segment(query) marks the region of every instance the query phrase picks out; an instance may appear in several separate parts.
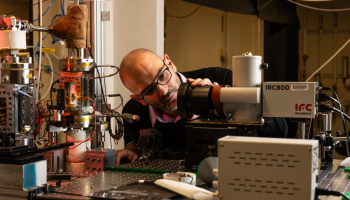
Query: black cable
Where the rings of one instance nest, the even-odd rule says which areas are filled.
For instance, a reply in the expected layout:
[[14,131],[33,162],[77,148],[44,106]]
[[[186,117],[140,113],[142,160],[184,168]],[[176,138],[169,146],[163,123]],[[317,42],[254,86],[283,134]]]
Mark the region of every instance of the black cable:
[[[111,128],[109,132],[111,137],[115,140],[119,139],[123,136],[124,130],[124,125],[122,121],[123,120],[118,119],[118,117],[115,117],[117,121],[117,129],[119,130],[115,130],[116,134],[113,134]],[[99,79],[102,94],[102,98],[104,102],[105,106],[110,113],[114,113],[113,112],[107,105],[107,102],[105,98],[105,95],[103,85],[101,79]],[[91,52],[91,48],[92,47],[88,48],[90,55],[92,58],[93,60],[93,56]],[[96,70],[99,76],[101,76],[99,71],[96,67]],[[119,73],[119,70],[118,71]]]
[[56,81],[52,83],[50,90],[50,94],[51,106],[53,106],[52,95],[53,86],[60,81],[59,80],[58,78]]
[[[313,134],[312,127],[313,118],[310,119],[309,130],[309,138],[313,138]],[[312,130],[312,134],[311,132]]]
[[[333,111],[335,111],[340,114],[342,111],[340,111],[340,110],[333,107],[331,107],[329,108]],[[343,113],[344,117],[350,122],[350,116],[346,115],[348,114]]]
[[183,16],[175,16],[168,13],[165,14],[173,18],[184,18],[189,17],[196,13],[202,6],[201,4],[200,6],[198,6],[195,10],[188,14]]
[[347,200],[350,200],[350,198],[347,196],[341,193],[341,196]]
[[[5,14],[5,15],[9,15],[23,10],[26,9],[30,8],[40,3],[39,1],[38,3],[36,3],[30,6],[25,7],[15,11]],[[44,0],[41,2],[45,2],[48,0]]]
[[339,107],[340,112],[341,110],[340,114],[343,121],[343,123],[344,131],[349,141],[350,141],[350,138],[348,133],[347,128],[346,122],[344,117],[344,113],[343,113],[344,111],[342,107],[338,97],[335,91],[330,87],[322,87],[322,90],[331,90],[335,96],[337,101],[336,101]]
[[325,196],[323,195],[330,196],[328,195],[337,196],[341,196],[348,200],[350,200],[349,197],[348,197],[340,192],[332,190],[326,189],[316,188],[316,199],[319,196]]

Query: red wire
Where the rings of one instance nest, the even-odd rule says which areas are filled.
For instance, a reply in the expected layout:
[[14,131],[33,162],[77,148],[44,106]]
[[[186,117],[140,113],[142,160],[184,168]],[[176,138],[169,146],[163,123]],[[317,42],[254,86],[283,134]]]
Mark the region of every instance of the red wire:
[[94,108],[94,112],[95,126],[93,134],[87,139],[83,141],[75,146],[69,149],[73,149],[82,144],[86,142],[91,140],[94,135],[96,131],[96,119],[95,108],[93,102],[91,102],[91,106]]
[[[35,105],[36,109],[35,118],[36,116],[35,123],[36,129],[34,131],[34,138],[37,138],[38,135],[42,125],[45,121],[47,117],[47,113],[49,112],[49,108],[44,109],[44,106],[47,105],[48,102],[44,99],[40,99]],[[41,117],[44,116],[44,118]],[[43,104],[42,102],[43,100]],[[39,144],[41,144],[40,142]]]

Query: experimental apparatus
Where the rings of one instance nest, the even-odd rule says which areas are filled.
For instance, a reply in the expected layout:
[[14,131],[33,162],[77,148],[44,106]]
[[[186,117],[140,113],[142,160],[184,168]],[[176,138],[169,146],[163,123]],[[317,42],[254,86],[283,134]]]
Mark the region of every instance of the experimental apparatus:
[[[21,181],[4,181],[0,183],[0,194],[28,196],[28,190],[31,195],[51,190],[46,181],[55,180],[57,199],[60,195],[91,196],[101,198],[118,193],[116,188],[133,184],[143,178],[147,181],[154,181],[163,177],[171,177],[194,185],[195,174],[186,172],[162,175],[142,175],[129,172],[114,173],[115,150],[104,148],[105,132],[109,133],[116,141],[122,137],[122,128],[118,127],[118,133],[114,133],[111,128],[111,119],[116,117],[120,127],[122,119],[131,122],[140,118],[132,114],[120,114],[109,107],[105,113],[96,111],[96,80],[116,75],[119,69],[113,74],[105,76],[95,74],[97,68],[107,66],[97,66],[91,55],[88,11],[85,5],[69,5],[67,14],[56,19],[52,27],[38,27],[10,16],[1,16],[0,21],[0,49],[2,53],[0,67],[0,147],[0,177],[8,177],[15,172]],[[261,57],[246,53],[239,56],[233,56],[233,80],[232,87],[225,86],[199,87],[193,88],[186,84],[182,84],[179,89],[178,101],[180,117],[190,118],[195,114],[210,117],[188,121],[186,125],[188,144],[187,154],[185,167],[177,161],[147,160],[147,166],[142,162],[126,165],[130,168],[157,168],[163,170],[193,170],[207,156],[217,156],[218,169],[213,171],[219,178],[212,183],[218,187],[218,198],[229,199],[234,195],[238,198],[279,199],[313,199],[317,196],[318,156],[320,146],[321,170],[327,169],[333,162],[332,153],[335,141],[348,141],[347,137],[333,137],[331,127],[332,113],[337,112],[341,113],[343,120],[350,118],[344,114],[342,108],[337,109],[322,103],[328,99],[340,104],[338,100],[320,92],[330,88],[320,88],[316,82],[261,82],[261,71],[267,69],[267,64],[261,63]],[[47,32],[58,38],[65,40],[68,53],[66,57],[60,58],[59,78],[52,85],[52,95],[48,101],[39,99],[35,92],[34,81],[36,77],[32,59],[28,56],[19,56],[19,50],[27,49],[25,39],[27,33],[33,31]],[[280,117],[300,119],[301,139],[313,140],[294,140],[236,136],[257,136],[256,130],[269,126],[269,117]],[[140,134],[138,145],[141,154],[148,158],[159,157],[154,153],[161,147],[162,135],[157,130],[145,129]],[[306,134],[305,119],[314,118],[318,115],[322,115],[322,131],[316,134]],[[61,186],[61,180],[69,180],[72,176],[88,176],[88,179],[80,179],[69,186]],[[103,172],[111,166],[112,171]],[[43,194],[37,198],[48,198]],[[161,194],[170,197],[174,194]],[[44,147],[38,149],[40,142]],[[70,189],[79,187],[80,191]],[[124,192],[124,197],[131,197]],[[138,197],[146,194],[137,193]],[[41,131],[48,135],[42,136]],[[232,172],[235,167],[240,169]],[[53,88],[56,83],[59,88]],[[33,184],[32,179],[38,180]]]
[[[29,196],[48,190],[47,180],[57,180],[56,186],[60,186],[61,180],[68,180],[73,176],[85,176],[95,173],[102,172],[105,166],[115,166],[115,149],[104,149],[105,133],[107,129],[114,139],[121,139],[120,133],[114,134],[110,126],[110,118],[118,118],[119,122],[124,118],[132,121],[137,116],[129,115],[125,116],[111,110],[107,113],[97,112],[95,108],[95,82],[99,79],[112,76],[118,74],[118,67],[108,66],[117,69],[115,73],[105,76],[95,76],[95,71],[98,67],[87,53],[90,48],[90,29],[87,5],[76,5],[69,5],[67,15],[57,17],[52,27],[44,27],[34,26],[30,23],[17,19],[13,16],[4,16],[0,17],[1,59],[0,67],[1,73],[0,91],[1,119],[0,144],[2,148],[0,154],[1,177],[5,178],[16,172],[20,178],[10,179],[1,183],[0,188],[2,196],[13,195],[19,191],[20,195]],[[28,53],[19,55],[19,50],[26,50],[26,34],[33,31],[47,32],[57,38],[65,40],[68,51],[68,55],[59,60],[60,66],[59,78],[51,87],[51,98],[47,101],[43,99],[38,99],[34,87],[34,79],[40,79],[40,73],[38,78],[34,69],[32,59]],[[58,82],[58,89],[52,87]]]

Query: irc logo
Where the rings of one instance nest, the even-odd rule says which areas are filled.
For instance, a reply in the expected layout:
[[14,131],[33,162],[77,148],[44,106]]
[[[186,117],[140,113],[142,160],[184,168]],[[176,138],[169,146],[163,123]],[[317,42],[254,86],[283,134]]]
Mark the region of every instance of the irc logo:
[[313,105],[309,104],[295,104],[295,111],[310,111],[308,112],[312,111],[311,106]]
[[295,114],[298,115],[312,115],[311,110],[312,112],[312,104],[295,104]]

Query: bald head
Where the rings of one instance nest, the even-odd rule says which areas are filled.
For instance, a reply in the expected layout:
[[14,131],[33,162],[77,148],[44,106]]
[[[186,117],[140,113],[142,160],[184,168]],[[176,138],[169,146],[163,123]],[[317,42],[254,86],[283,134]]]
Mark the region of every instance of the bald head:
[[119,68],[119,72],[121,80],[128,89],[135,94],[140,94],[142,88],[144,88],[148,84],[154,80],[149,80],[155,77],[157,72],[159,68],[163,67],[163,63],[162,58],[153,52],[149,50],[145,49],[135,49],[124,56]]

